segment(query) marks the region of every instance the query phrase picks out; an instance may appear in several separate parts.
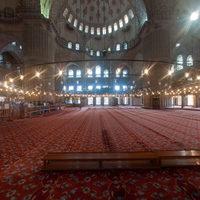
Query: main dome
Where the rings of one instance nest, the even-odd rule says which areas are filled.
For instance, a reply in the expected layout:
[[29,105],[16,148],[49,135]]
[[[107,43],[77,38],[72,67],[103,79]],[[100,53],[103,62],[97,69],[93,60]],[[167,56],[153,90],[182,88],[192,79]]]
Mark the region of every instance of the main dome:
[[135,42],[134,41],[137,37],[142,27],[147,20],[147,14],[145,6],[143,0],[64,0],[56,1],[58,0],[53,0],[51,9],[50,18],[54,23],[57,28],[59,35],[57,38],[59,41],[59,45],[65,48],[65,47],[71,50],[79,50],[83,51],[90,52],[90,55],[93,55],[93,50],[96,50],[96,54],[99,55],[98,49],[102,52],[108,51],[109,52],[118,52],[122,50],[126,50],[134,46]]
[[75,17],[80,21],[82,21],[86,24],[90,24],[96,26],[103,26],[108,25],[112,23],[117,20],[118,20],[119,16],[121,16],[128,12],[128,11],[132,6],[129,1],[123,0],[68,0],[66,4],[67,4],[67,8],[72,14]]
[[68,23],[73,25],[74,27],[78,27],[80,31],[84,31],[86,33],[91,33],[91,35],[95,35],[95,31],[98,36],[101,32],[105,35],[112,32],[112,25],[115,32],[119,28],[123,28],[123,24],[127,24],[135,17],[143,23],[147,18],[146,14],[146,10],[142,0],[132,0],[134,1],[126,0],[67,0],[64,7],[66,7],[63,13],[63,15],[67,20]]

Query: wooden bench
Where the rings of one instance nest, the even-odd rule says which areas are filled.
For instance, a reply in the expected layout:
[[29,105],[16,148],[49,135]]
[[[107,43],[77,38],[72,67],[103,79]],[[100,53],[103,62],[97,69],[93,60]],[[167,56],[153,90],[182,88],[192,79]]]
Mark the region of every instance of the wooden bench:
[[157,156],[158,156],[160,161],[160,165],[163,167],[178,166],[191,166],[200,165],[200,151],[194,150],[186,151],[182,150],[184,151],[160,151],[156,152]]
[[49,153],[43,158],[44,164],[44,170],[76,170],[93,169],[97,170],[106,169],[119,169],[148,168],[152,168],[185,166],[191,166],[200,165],[200,151],[193,150],[189,151],[168,151],[146,152],[120,153],[64,153],[60,152],[54,153]]
[[137,153],[49,153],[45,156],[43,160],[44,162],[44,170],[57,170],[88,169],[112,169],[116,168],[118,169],[147,168],[153,168],[157,167],[157,162],[158,162],[157,158],[154,153],[150,152],[142,153],[144,152],[139,152]]

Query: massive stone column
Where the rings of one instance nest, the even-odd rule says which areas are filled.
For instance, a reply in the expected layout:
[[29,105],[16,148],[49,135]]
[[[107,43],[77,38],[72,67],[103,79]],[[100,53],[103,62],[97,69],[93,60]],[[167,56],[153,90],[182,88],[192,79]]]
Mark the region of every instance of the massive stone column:
[[[39,88],[44,92],[53,92],[55,89],[55,66],[52,64],[46,64],[49,63],[54,62],[55,48],[55,36],[51,26],[48,20],[43,17],[40,12],[40,1],[36,0],[30,1],[24,0],[23,3],[24,28],[23,34],[23,38],[24,44],[23,43],[25,65],[24,70],[26,76],[25,77],[24,85],[26,90],[31,90],[35,88]],[[53,96],[47,97],[43,96],[40,100],[47,100],[53,101]],[[33,78],[36,71],[41,73],[40,79],[37,79],[37,77]]]

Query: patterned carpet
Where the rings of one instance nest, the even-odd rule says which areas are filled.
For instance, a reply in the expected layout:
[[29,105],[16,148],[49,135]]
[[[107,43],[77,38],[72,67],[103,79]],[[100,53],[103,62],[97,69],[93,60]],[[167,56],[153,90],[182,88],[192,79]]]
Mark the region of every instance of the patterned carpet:
[[[116,151],[120,152],[135,151],[200,149],[200,112],[196,111],[157,111],[128,108],[82,108],[81,110],[74,108],[70,108],[50,116],[0,123],[0,200],[8,199],[31,200],[62,199],[120,199],[120,195],[124,199],[200,199],[200,168],[188,168],[155,170],[111,171],[107,171],[63,172],[46,173],[41,171],[42,163],[41,159],[48,151],[62,151],[91,152]],[[102,134],[102,130],[106,130],[106,136]]]

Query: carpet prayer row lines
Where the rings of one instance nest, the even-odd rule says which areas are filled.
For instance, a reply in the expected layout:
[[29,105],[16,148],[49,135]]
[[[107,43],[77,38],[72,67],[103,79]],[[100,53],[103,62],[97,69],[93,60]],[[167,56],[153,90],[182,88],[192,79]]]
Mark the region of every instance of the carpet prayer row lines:
[[[200,173],[198,169],[179,169],[170,171],[166,170],[157,172],[157,174],[152,171],[148,172],[142,171],[138,173],[134,172],[108,172],[98,173],[88,172],[66,173],[54,173],[50,175],[41,172],[42,163],[41,159],[48,152],[122,152],[166,150],[200,149],[200,116],[199,112],[193,111],[174,111],[170,110],[166,111],[145,110],[141,109],[118,107],[120,108],[70,108],[45,117],[39,117],[11,122],[2,122],[0,125],[0,153],[1,157],[0,164],[0,199],[12,199],[9,197],[15,197],[22,200],[25,196],[31,199],[59,199],[72,198],[77,199],[77,195],[85,198],[81,199],[108,199],[110,188],[121,187],[120,183],[124,183],[127,194],[131,196],[135,195],[135,199],[141,199],[143,194],[135,191],[149,192],[149,195],[163,195],[169,199],[176,196],[176,199],[189,198],[188,191],[193,195],[197,195],[199,188],[196,184],[200,183]],[[162,189],[158,183],[166,185],[166,191]],[[180,186],[181,180],[185,185]],[[174,193],[168,194],[173,189]],[[82,187],[78,188],[82,183]]]

